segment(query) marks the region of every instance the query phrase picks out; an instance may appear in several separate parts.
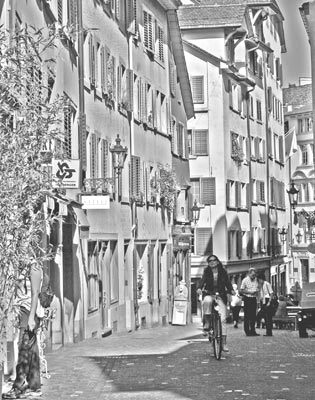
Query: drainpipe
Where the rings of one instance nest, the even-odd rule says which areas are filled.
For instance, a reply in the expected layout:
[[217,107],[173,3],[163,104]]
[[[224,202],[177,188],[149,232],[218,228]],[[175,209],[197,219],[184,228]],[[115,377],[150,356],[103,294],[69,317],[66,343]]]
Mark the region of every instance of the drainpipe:
[[[79,116],[80,120],[79,133],[79,148],[81,148],[82,135],[86,135],[86,133],[82,130],[86,128],[82,126],[85,119],[85,113],[84,90],[84,42],[83,19],[82,0],[78,0],[77,5],[78,14],[77,23],[78,45],[78,79],[79,101]],[[85,337],[86,327],[86,321],[85,308],[82,304],[82,316],[81,314],[82,321],[83,337]],[[81,165],[81,185],[83,181],[83,173],[82,164]],[[82,297],[84,293],[83,281],[82,280],[81,293]],[[82,249],[81,255],[83,258],[83,248],[81,244],[80,245]],[[81,164],[82,162],[82,153],[79,152],[81,159]]]
[[[132,276],[133,288],[131,293],[134,304],[134,310],[135,322],[134,327],[136,330],[140,327],[139,320],[139,316],[138,309],[139,309],[137,293],[137,253],[136,246],[135,242],[137,234],[137,224],[136,203],[132,202],[130,205],[131,217],[131,235],[133,243],[132,260]],[[130,163],[131,161],[131,156],[134,155],[134,151],[135,147],[134,142],[134,113],[133,108],[128,112],[129,126],[129,133]],[[127,33],[128,51],[128,68],[133,71],[133,42],[134,36],[131,32]]]
[[[250,237],[250,249],[249,256],[251,260],[253,256],[253,234],[252,227],[253,223],[252,208],[251,199],[253,198],[252,181],[252,168],[251,159],[252,155],[251,148],[251,142],[250,119],[250,98],[249,94],[253,91],[255,87],[252,88],[246,91],[246,103],[247,119],[246,117],[247,125],[247,134],[248,142],[249,158],[248,162],[249,162],[248,166],[249,186],[249,215]],[[248,66],[248,53],[257,49],[259,45],[258,45],[252,49],[248,50],[246,54],[246,63]]]
[[268,133],[269,123],[269,119],[268,117],[269,113],[267,101],[268,97],[268,91],[266,75],[266,66],[267,62],[266,57],[264,52],[263,63],[264,84],[265,106],[265,121],[266,143],[265,150],[266,156],[266,194],[267,200],[266,204],[267,212],[267,227],[268,231],[267,236],[268,240],[267,253],[269,257],[269,272],[271,267],[271,235],[270,228],[271,230],[270,217],[270,201],[269,203],[270,197],[270,170],[268,150],[270,147],[270,142],[269,144],[270,138]]

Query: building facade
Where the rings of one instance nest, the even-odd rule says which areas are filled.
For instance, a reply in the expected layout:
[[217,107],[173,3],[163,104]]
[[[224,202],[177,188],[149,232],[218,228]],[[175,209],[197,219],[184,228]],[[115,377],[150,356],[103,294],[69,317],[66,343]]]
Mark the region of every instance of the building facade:
[[[64,174],[61,184],[55,192],[47,195],[45,209],[62,217],[47,232],[56,257],[46,265],[55,295],[53,306],[57,311],[49,332],[50,346],[59,346],[102,334],[166,324],[172,321],[173,296],[174,288],[181,279],[190,282],[189,187],[189,174],[187,122],[194,114],[189,77],[186,67],[177,14],[180,2],[175,0],[93,1],[59,0],[23,2],[4,0],[1,11],[1,18],[6,28],[24,27],[33,25],[46,31],[54,31],[58,36],[57,46],[50,55],[56,59],[55,68],[44,74],[53,98],[61,94],[65,96],[68,106],[62,118],[65,138],[60,145],[67,156],[65,160],[54,160],[48,165],[53,177],[64,168],[73,172],[74,178]],[[116,163],[115,148],[122,152],[121,164]],[[55,155],[56,147],[55,141],[49,150]]]
[[291,235],[291,244],[290,248],[293,265],[291,270],[290,279],[291,286],[298,282],[301,287],[304,282],[309,282],[315,279],[315,272],[312,254],[308,252],[308,245],[314,241],[314,234],[312,238],[314,226],[314,198],[315,194],[314,175],[314,141],[312,107],[312,84],[308,84],[299,86],[291,85],[283,90],[284,98],[284,115],[287,146],[288,168],[288,182],[293,182],[295,186],[299,191],[298,196],[298,205],[294,211],[290,210],[292,226]]
[[195,226],[192,253],[192,280],[198,280],[206,263],[207,254],[214,253],[219,257],[232,279],[238,284],[250,266],[265,271],[268,278],[272,278],[275,289],[280,290],[278,275],[287,269],[284,246],[279,241],[278,228],[286,224],[285,208],[284,137],[283,132],[281,54],[286,51],[282,25],[283,17],[276,3],[268,1],[216,1],[206,0],[195,4],[188,4],[180,9],[179,15],[188,69],[190,77],[196,118],[188,123],[192,197],[201,207],[200,221]]

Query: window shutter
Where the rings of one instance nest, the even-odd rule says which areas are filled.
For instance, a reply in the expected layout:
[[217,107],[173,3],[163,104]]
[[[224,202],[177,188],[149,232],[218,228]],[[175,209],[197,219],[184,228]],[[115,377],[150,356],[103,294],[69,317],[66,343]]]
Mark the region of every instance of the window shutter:
[[172,96],[175,97],[176,95],[176,90],[177,78],[176,67],[173,59],[170,60],[169,69],[170,87],[170,91]]
[[91,34],[90,33],[88,42],[89,56],[89,77],[90,83],[92,86],[93,82],[93,39]]
[[74,28],[76,28],[77,20],[77,0],[71,0],[69,1],[68,2],[68,23]]
[[117,66],[117,101],[120,103],[122,99],[122,95],[121,97],[122,91],[122,66],[121,64]]
[[147,203],[151,203],[151,180],[150,171],[150,167],[146,165],[145,171],[146,189],[146,201]]
[[254,140],[255,154],[255,158],[258,159],[259,159],[259,137],[255,137]]
[[86,142],[86,116],[85,114],[81,114],[79,120],[79,124],[80,144],[80,152],[81,166],[84,171],[86,170],[87,166],[87,161]]
[[243,232],[240,230],[239,229],[236,233],[237,237],[236,236],[237,241],[237,245],[236,252],[238,254],[236,254],[239,259],[243,258],[242,257],[242,240]]
[[128,32],[133,33],[131,34],[136,34],[138,30],[137,23],[137,0],[131,0],[127,1],[127,28]]
[[101,72],[100,71],[101,79],[101,87],[102,93],[105,93],[106,91],[106,59],[104,46],[102,46],[100,50],[100,54]]
[[63,0],[58,0],[57,5],[58,22],[58,24],[62,26],[63,24]]
[[112,67],[111,72],[112,90],[112,94],[114,99],[116,99],[116,60],[114,56],[111,57]]
[[226,184],[226,196],[227,208],[231,207],[230,206],[230,181],[228,180]]
[[228,244],[228,259],[231,259],[232,254],[232,250],[233,240],[232,242],[233,236],[232,237],[233,233],[233,232],[229,230],[228,229],[227,235],[228,233],[227,237],[228,241],[227,246]]
[[215,205],[216,203],[216,192],[215,177],[211,177],[207,178],[202,178],[200,179],[201,185],[201,203],[205,205]]
[[101,142],[101,177],[103,178],[107,178],[109,174],[108,173],[108,160],[109,162],[108,155],[109,148],[108,144],[108,141],[104,139],[102,139]]
[[212,249],[213,245],[212,240],[213,242],[212,233],[212,229],[210,228],[196,228],[196,254],[201,255],[213,254],[212,253]]
[[250,194],[250,185],[248,182],[246,185],[246,208],[249,209],[251,201]]
[[142,100],[141,101],[142,110],[141,111],[142,122],[145,123],[147,123],[147,102],[147,97],[148,85],[146,82],[142,82],[141,93]]
[[279,158],[281,163],[284,163],[284,143],[283,136],[280,136],[279,139]]
[[65,108],[64,115],[63,114],[64,134],[64,150],[67,157],[71,159],[72,157],[72,120],[73,114],[71,104],[70,106],[69,101],[67,105]]
[[130,173],[130,196],[133,197],[139,197],[140,195],[140,188],[141,184],[140,171],[141,167],[140,162],[140,157],[136,156],[131,156]]
[[272,88],[270,87],[268,87],[267,92],[267,101],[269,113],[272,109]]
[[191,87],[192,91],[193,103],[198,104],[203,104],[204,102],[204,76],[192,76],[191,79]]
[[153,18],[151,14],[145,11],[143,12],[144,20],[144,45],[148,50],[152,51],[154,50],[153,45]]
[[242,108],[242,90],[240,85],[237,86],[238,92],[238,110],[241,114]]
[[193,132],[193,154],[196,155],[207,155],[208,153],[208,130],[196,130],[194,131]]
[[126,75],[127,93],[127,110],[131,112],[133,111],[133,103],[134,95],[133,91],[134,83],[134,77],[133,70],[129,69],[127,69],[126,71]]
[[164,33],[163,29],[159,26],[158,25],[157,32],[157,39],[158,47],[157,51],[158,59],[162,62],[164,63]]
[[96,134],[94,133],[90,133],[89,138],[89,147],[90,157],[89,174],[89,178],[93,179],[96,178],[97,166],[97,153],[96,138]]
[[233,108],[233,91],[232,84],[231,80],[228,80],[228,85],[229,101],[229,107],[232,108]]
[[236,198],[235,196],[236,200],[236,206],[237,208],[241,208],[242,204],[241,193],[241,182],[237,181],[236,183],[235,181]]

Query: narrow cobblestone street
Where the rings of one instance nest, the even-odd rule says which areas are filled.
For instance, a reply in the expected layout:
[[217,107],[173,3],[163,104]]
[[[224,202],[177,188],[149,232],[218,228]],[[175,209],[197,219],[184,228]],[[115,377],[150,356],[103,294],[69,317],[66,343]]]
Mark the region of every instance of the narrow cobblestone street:
[[168,400],[183,399],[201,400],[206,399],[214,399],[234,400],[247,398],[261,400],[313,400],[315,396],[314,378],[315,374],[315,335],[310,335],[309,339],[299,339],[297,331],[275,330],[273,337],[264,337],[265,330],[259,329],[260,337],[245,337],[242,326],[238,329],[229,326],[228,339],[230,353],[224,355],[222,361],[216,361],[208,342],[201,334],[200,324],[194,324],[187,327],[169,327],[141,330],[134,333],[116,335],[101,339],[93,339],[61,349],[47,356],[51,379],[43,379],[43,399],[48,400],[76,398],[86,400],[103,399],[117,400],[130,399],[164,399]]

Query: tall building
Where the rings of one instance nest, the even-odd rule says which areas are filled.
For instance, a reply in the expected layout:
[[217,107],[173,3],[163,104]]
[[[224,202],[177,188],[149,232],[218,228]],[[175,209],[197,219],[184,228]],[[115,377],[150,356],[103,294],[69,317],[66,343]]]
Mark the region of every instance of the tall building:
[[312,254],[308,250],[308,245],[315,241],[315,217],[314,213],[315,185],[314,178],[315,174],[314,165],[314,134],[312,108],[312,84],[300,85],[302,86],[291,85],[283,90],[284,112],[286,139],[287,144],[286,149],[288,160],[288,182],[292,182],[299,191],[298,196],[298,205],[294,211],[289,209],[291,216],[292,229],[290,233],[292,234],[291,243],[292,268],[290,276],[290,283],[292,287],[297,281],[302,286],[304,282],[314,281],[315,277],[315,268]]
[[47,196],[46,206],[48,211],[61,216],[48,230],[47,235],[56,255],[47,266],[55,296],[53,306],[58,310],[49,330],[49,345],[57,346],[113,331],[131,330],[169,323],[172,319],[173,298],[174,288],[181,279],[190,282],[190,231],[188,194],[189,178],[187,119],[193,117],[194,110],[177,15],[178,0],[92,1],[73,0],[13,1],[5,0],[1,6],[1,23],[9,30],[31,26],[43,28],[43,35],[53,31],[58,34],[57,46],[51,54],[56,60],[54,68],[42,74],[50,88],[52,99],[61,94],[65,96],[68,105],[63,116],[65,138],[62,142],[54,141],[49,149],[54,156],[57,144],[67,155],[66,160],[54,160],[47,166],[54,177],[60,168],[66,168],[71,174],[64,173],[61,187]]
[[207,256],[212,252],[219,257],[232,279],[238,284],[250,266],[265,271],[278,292],[284,292],[287,267],[286,251],[279,239],[278,229],[286,224],[285,208],[284,139],[283,131],[281,54],[286,51],[283,29],[283,17],[276,1],[214,0],[203,0],[196,3],[187,4],[180,8],[179,16],[187,64],[190,77],[196,118],[188,122],[191,182],[193,199],[201,208],[200,221],[195,225],[192,252],[192,281],[198,280],[206,263]]

